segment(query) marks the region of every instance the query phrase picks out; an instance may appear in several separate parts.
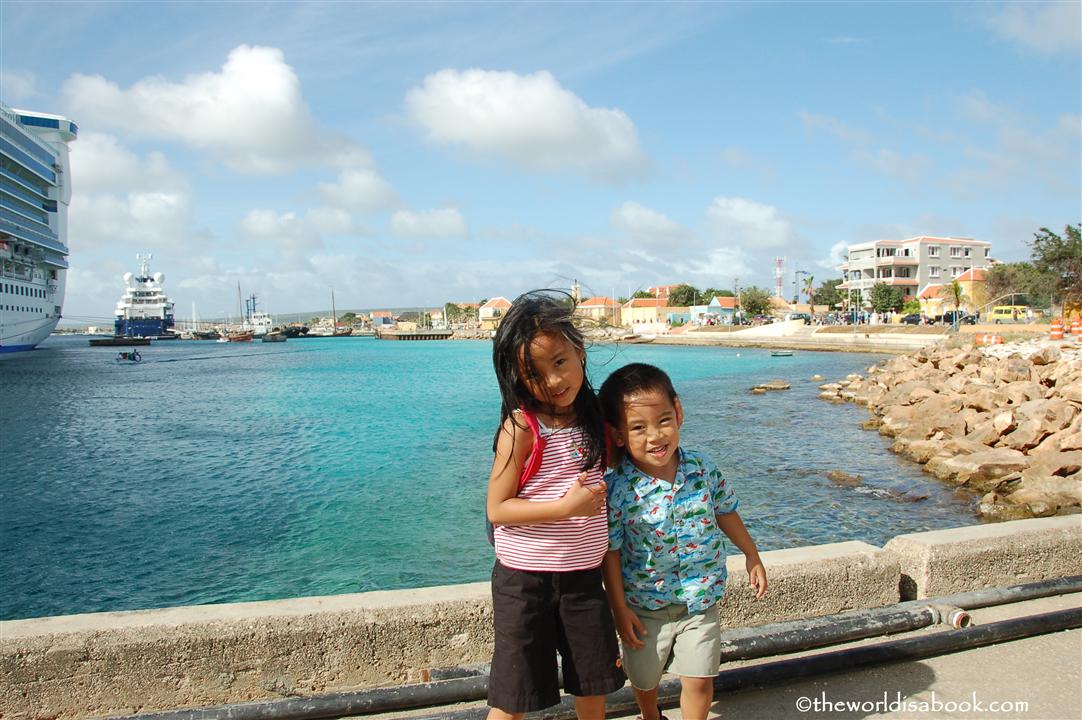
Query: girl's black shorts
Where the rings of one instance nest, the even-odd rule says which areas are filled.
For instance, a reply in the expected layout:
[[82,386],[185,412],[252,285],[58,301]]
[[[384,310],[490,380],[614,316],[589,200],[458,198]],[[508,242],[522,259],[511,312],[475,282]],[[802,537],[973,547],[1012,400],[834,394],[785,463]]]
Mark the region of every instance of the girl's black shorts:
[[564,687],[573,696],[606,695],[624,686],[626,677],[620,665],[618,645],[610,608],[603,588],[601,568],[567,572],[537,572],[508,568],[497,561],[493,569],[491,584],[493,599],[495,643],[489,686],[488,705],[510,713],[529,712],[556,705],[560,699],[557,652],[562,660]]

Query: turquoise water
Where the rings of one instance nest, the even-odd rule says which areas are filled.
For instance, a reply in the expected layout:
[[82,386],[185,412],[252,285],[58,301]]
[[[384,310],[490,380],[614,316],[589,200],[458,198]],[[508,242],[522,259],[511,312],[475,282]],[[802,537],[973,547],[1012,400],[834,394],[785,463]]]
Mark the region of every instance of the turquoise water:
[[[85,338],[52,337],[36,351],[0,358],[0,588],[0,619],[289,597],[485,580],[493,562],[483,529],[483,497],[499,409],[488,342],[390,342],[364,338],[292,340],[284,344],[227,344],[175,341],[143,348],[141,365],[117,365],[115,348],[89,348]],[[670,372],[687,408],[683,444],[710,452],[737,488],[743,516],[762,549],[859,539],[879,545],[895,534],[975,523],[971,498],[955,498],[949,489],[888,452],[885,439],[860,429],[866,410],[818,401],[815,372],[832,380],[866,368],[877,356],[805,352],[774,359],[764,350],[637,345],[594,347],[589,356],[595,386],[616,367],[632,361],[654,362]],[[752,396],[750,386],[779,376],[794,383],[791,391]],[[861,488],[838,487],[823,475],[832,468],[864,476]],[[906,494],[929,497],[919,502],[901,502]]]

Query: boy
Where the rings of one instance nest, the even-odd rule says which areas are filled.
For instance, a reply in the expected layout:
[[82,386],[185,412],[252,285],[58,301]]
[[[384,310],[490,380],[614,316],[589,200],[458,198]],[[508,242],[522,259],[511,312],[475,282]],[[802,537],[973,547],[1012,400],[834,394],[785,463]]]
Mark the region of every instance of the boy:
[[635,363],[615,371],[600,388],[600,399],[617,453],[617,463],[609,475],[609,549],[603,564],[606,590],[623,647],[623,666],[631,682],[644,720],[660,720],[656,689],[665,670],[678,674],[681,681],[680,708],[686,720],[706,720],[713,696],[713,679],[720,667],[720,633],[717,604],[724,592],[727,577],[722,532],[744,553],[751,586],[759,599],[767,589],[766,573],[754,543],[736,511],[738,500],[712,461],[703,454],[679,448],[683,409],[667,374],[653,366]]

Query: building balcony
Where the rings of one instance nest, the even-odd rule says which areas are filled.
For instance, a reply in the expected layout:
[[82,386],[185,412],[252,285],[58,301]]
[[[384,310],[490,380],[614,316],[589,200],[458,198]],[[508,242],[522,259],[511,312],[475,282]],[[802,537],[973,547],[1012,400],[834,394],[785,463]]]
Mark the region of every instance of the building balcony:
[[919,281],[915,278],[892,277],[888,278],[875,278],[873,283],[883,283],[892,286],[916,286]]
[[914,256],[893,256],[889,257],[880,257],[876,258],[876,266],[896,266],[900,265],[913,266],[919,265],[919,259]]

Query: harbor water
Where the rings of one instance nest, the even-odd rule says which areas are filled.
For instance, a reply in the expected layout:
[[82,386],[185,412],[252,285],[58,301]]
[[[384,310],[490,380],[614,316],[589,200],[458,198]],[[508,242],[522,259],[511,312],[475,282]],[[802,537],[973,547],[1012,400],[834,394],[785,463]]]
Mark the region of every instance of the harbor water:
[[[89,348],[85,338],[52,336],[36,350],[0,358],[0,619],[356,592],[485,580],[494,558],[484,535],[483,502],[499,405],[487,341],[386,342],[369,338],[299,339],[280,344],[168,341],[141,348],[142,363],[117,362],[117,348]],[[590,372],[596,386],[615,368],[632,361],[655,363],[670,372],[687,410],[682,443],[711,454],[741,497],[740,513],[763,550],[853,540],[879,544],[898,534],[976,523],[973,497],[962,496],[889,452],[887,440],[860,428],[866,409],[818,401],[814,373],[831,380],[864,370],[880,356],[799,351],[780,359],[767,350],[643,345],[597,345],[590,350]],[[749,387],[777,377],[793,383],[789,391],[752,395]],[[826,477],[833,470],[861,476],[860,484],[839,484]]]

